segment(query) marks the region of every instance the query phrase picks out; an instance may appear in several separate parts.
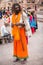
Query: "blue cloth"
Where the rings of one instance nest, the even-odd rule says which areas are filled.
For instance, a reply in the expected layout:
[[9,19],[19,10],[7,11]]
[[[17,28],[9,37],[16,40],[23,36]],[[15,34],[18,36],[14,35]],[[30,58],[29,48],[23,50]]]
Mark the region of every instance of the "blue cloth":
[[0,10],[0,18],[2,18],[2,12]]
[[30,25],[30,27],[32,27],[36,28],[36,23],[35,19],[32,19],[32,21],[29,21]]

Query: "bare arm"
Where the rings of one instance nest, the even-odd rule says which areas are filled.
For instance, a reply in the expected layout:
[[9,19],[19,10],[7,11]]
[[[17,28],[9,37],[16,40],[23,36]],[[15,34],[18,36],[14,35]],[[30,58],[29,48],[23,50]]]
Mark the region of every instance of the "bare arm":
[[23,23],[18,23],[14,24],[11,24],[11,27],[17,26],[21,26],[24,27],[26,25]]

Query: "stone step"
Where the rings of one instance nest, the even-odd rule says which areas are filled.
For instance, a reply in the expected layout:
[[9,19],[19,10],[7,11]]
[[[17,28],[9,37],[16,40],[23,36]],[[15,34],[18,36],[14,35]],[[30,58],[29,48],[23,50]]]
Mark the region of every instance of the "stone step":
[[43,15],[43,11],[39,11],[39,12],[36,13],[42,15]]
[[37,18],[43,18],[43,15],[39,14],[37,14]]
[[42,22],[43,22],[43,19],[41,18],[37,18],[37,21]]
[[39,14],[41,13],[37,14],[37,20],[43,22],[43,14]]

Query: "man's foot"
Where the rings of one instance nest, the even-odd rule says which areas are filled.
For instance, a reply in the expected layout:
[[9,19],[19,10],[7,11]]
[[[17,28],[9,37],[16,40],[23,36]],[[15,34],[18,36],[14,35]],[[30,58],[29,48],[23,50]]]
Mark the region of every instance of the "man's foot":
[[18,57],[15,61],[14,59],[14,62],[18,62],[19,61]]
[[20,63],[25,64],[27,60],[27,59],[25,59]]
[[24,60],[25,61],[27,61],[26,57]]

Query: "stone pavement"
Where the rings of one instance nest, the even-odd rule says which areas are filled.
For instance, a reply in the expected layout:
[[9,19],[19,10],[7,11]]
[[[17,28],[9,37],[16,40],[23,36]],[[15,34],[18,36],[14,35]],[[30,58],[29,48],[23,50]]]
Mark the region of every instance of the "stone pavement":
[[[42,22],[38,22],[38,29],[35,34],[33,34],[31,38],[29,38],[28,50],[29,54],[29,58],[28,58],[26,63],[24,65],[43,65],[43,23]],[[0,65],[23,65],[21,62],[16,62],[18,63],[13,62],[14,59],[12,55],[13,55],[13,44],[11,43],[6,44],[0,45]]]
[[37,11],[37,20],[43,22],[43,11]]

